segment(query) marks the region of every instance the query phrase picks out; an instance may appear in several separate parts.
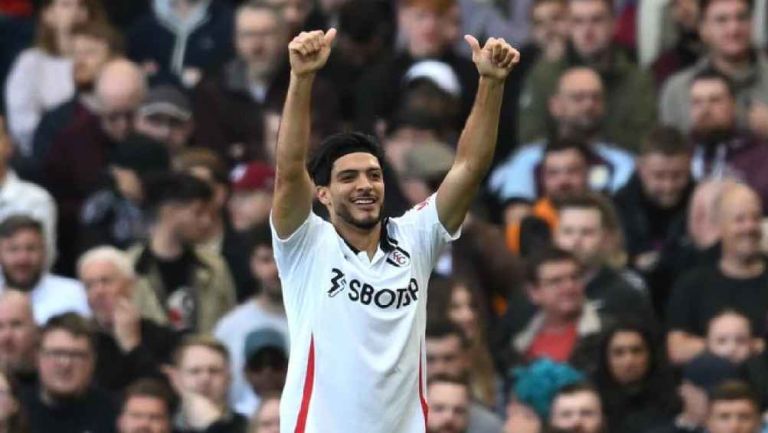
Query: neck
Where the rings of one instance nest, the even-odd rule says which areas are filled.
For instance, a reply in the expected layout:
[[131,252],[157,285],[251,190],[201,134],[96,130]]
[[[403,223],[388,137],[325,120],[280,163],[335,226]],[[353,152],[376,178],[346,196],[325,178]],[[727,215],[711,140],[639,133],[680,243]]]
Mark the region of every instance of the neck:
[[272,313],[283,314],[285,310],[282,302],[272,298],[262,289],[262,292],[255,297],[254,300],[260,307],[267,311]]
[[372,229],[362,229],[347,223],[339,220],[334,226],[343,239],[359,251],[364,251],[368,254],[369,258],[373,258],[380,242],[381,226],[381,222],[378,222]]
[[0,164],[0,185],[4,184],[7,179],[7,177],[9,170],[7,164]]
[[247,78],[250,83],[263,86],[267,86],[269,79],[268,75],[264,71],[259,68],[252,67],[251,65],[247,65]]
[[736,278],[751,278],[759,276],[765,269],[765,264],[761,256],[757,254],[746,257],[740,257],[729,254],[723,254],[720,263],[720,267],[725,275]]
[[157,257],[164,259],[174,259],[179,257],[183,251],[183,244],[173,235],[171,230],[169,230],[161,225],[157,225],[152,230],[149,243],[150,251]]
[[749,68],[752,62],[751,56],[749,51],[748,51],[739,56],[729,57],[714,55],[712,57],[712,63],[715,68],[721,72],[729,76],[741,73]]
[[59,51],[59,55],[63,57],[69,57],[72,51],[72,39],[71,32],[67,31],[60,31],[56,36],[56,41]]
[[575,318],[571,316],[565,315],[548,314],[545,319],[544,323],[543,328],[547,330],[556,332],[564,330],[575,323]]

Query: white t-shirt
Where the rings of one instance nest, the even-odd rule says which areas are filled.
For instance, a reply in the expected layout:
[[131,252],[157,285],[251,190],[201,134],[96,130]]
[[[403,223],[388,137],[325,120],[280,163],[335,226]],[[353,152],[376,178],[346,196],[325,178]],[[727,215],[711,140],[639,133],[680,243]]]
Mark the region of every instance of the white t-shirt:
[[291,341],[289,367],[280,407],[281,433],[424,433],[426,428],[425,355],[424,340],[428,280],[440,252],[447,242],[458,238],[459,232],[451,236],[439,221],[435,201],[435,194],[400,217],[390,219],[387,225],[387,236],[394,249],[385,253],[380,247],[371,261],[366,252],[355,252],[338,234],[332,225],[313,214],[287,239],[281,241],[273,229],[273,246],[282,283]]

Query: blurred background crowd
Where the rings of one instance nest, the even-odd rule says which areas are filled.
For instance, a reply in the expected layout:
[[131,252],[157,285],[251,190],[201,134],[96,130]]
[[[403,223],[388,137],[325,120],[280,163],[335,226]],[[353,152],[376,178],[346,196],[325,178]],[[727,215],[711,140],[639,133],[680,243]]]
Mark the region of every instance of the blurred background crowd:
[[520,50],[523,58],[506,83],[494,166],[463,228],[463,234],[439,260],[429,287],[426,339],[430,433],[755,433],[764,431],[768,401],[768,244],[763,237],[768,197],[768,0],[0,0],[0,269],[0,433],[94,433],[277,432],[279,399],[289,358],[289,335],[268,224],[272,195],[276,135],[289,77],[286,43],[301,30],[336,28],[339,33],[330,60],[314,83],[312,145],[334,131],[359,130],[377,137],[385,150],[386,215],[397,216],[433,193],[452,164],[456,142],[474,97],[478,78],[462,35],[503,37]]

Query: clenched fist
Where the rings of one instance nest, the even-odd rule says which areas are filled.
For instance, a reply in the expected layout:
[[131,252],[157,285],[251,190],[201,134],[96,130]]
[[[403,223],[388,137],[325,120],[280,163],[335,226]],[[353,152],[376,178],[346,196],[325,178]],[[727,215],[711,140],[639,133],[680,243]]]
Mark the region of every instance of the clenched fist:
[[466,35],[465,39],[472,49],[472,60],[475,64],[481,76],[503,81],[520,59],[520,53],[503,39],[499,38],[489,38],[482,48],[477,39],[470,35]]
[[289,52],[290,63],[293,73],[299,76],[310,74],[315,72],[324,66],[329,56],[332,43],[336,35],[336,30],[332,28],[326,32],[320,31],[302,32],[291,41],[288,46]]

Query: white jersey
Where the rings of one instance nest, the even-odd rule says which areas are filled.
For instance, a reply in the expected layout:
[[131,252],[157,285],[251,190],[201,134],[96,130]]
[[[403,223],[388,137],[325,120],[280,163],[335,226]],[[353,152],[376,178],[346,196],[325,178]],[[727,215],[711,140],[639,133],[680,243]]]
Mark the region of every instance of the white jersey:
[[340,237],[332,225],[313,213],[288,239],[280,240],[272,228],[274,252],[282,283],[291,341],[289,366],[280,409],[280,432],[288,433],[425,433],[428,407],[425,398],[426,381],[424,336],[426,321],[427,284],[434,265],[446,243],[457,238],[459,234],[450,235],[438,220],[435,194],[400,217],[390,219],[385,227],[391,248],[388,253],[379,248],[371,261],[366,252],[356,252]]

